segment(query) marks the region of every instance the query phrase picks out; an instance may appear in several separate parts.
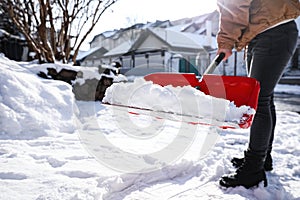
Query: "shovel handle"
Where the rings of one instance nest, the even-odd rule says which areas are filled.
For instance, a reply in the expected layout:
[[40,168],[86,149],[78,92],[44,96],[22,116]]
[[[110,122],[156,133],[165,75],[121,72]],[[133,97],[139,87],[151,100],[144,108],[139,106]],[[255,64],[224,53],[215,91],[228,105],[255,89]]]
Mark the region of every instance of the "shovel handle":
[[225,57],[225,53],[221,52],[212,62],[208,67],[203,74],[208,74],[212,73],[215,69],[220,63],[224,58]]
[[215,60],[216,65],[219,65],[220,63],[224,58],[225,57],[225,53],[223,52],[221,52],[217,57]]

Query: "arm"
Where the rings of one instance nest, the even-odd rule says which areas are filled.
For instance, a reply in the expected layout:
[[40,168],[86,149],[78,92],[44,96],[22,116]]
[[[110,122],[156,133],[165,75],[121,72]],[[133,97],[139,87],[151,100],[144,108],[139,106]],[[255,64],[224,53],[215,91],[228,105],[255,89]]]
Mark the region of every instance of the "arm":
[[219,31],[217,36],[218,48],[218,53],[223,52],[226,54],[224,59],[226,60],[232,53],[232,49],[234,48],[236,42],[238,42],[243,33],[244,29],[248,28],[249,18],[249,10],[252,0],[218,0],[218,4],[220,15],[220,26]]

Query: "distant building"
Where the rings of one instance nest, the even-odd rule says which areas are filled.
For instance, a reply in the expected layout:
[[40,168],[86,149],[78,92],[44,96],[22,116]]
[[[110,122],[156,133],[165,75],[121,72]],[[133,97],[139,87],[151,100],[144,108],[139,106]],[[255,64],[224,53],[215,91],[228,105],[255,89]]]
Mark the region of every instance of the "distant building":
[[10,59],[18,61],[25,60],[27,60],[27,56],[28,50],[26,41],[22,34],[20,34],[20,33],[5,13],[1,13],[0,16],[0,52]]

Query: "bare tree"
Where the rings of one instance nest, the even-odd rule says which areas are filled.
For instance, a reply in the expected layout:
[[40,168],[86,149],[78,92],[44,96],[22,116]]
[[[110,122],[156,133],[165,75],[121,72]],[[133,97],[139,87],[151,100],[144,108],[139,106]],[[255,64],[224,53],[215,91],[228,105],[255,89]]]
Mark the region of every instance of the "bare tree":
[[[102,15],[111,5],[119,0],[1,0],[0,5],[0,10],[6,11],[13,22],[25,37],[31,51],[35,52],[36,57],[41,62],[55,62],[55,60],[59,60],[65,63],[69,63],[71,56],[74,64],[80,48],[80,47],[94,28]],[[72,51],[74,55],[70,55]]]

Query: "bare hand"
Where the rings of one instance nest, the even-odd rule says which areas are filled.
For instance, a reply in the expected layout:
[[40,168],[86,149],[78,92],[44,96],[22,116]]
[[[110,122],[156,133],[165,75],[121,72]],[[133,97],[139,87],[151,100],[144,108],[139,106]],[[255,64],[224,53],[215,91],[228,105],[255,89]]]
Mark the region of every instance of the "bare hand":
[[227,60],[232,54],[232,49],[229,49],[219,48],[217,52],[217,56],[218,55],[223,52],[224,54],[225,52],[225,56],[223,60]]

